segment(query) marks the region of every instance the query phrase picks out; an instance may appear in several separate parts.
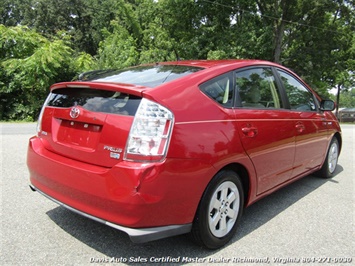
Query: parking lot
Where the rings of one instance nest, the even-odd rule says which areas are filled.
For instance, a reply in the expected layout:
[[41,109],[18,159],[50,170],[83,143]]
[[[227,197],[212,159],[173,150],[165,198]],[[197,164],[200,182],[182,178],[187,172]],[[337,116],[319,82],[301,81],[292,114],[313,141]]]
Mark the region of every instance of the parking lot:
[[1,217],[1,247],[0,260],[2,265],[97,265],[145,263],[182,265],[189,263],[193,265],[208,264],[279,265],[313,264],[326,263],[330,265],[354,265],[354,215],[354,175],[355,125],[343,124],[343,149],[340,157],[336,176],[331,179],[322,179],[312,176],[308,176],[263,199],[246,209],[237,233],[231,242],[225,247],[216,251],[205,250],[192,243],[188,237],[184,235],[142,244],[132,244],[126,234],[73,213],[57,205],[39,194],[30,190],[26,162],[26,154],[28,139],[34,134],[36,123],[0,123]]

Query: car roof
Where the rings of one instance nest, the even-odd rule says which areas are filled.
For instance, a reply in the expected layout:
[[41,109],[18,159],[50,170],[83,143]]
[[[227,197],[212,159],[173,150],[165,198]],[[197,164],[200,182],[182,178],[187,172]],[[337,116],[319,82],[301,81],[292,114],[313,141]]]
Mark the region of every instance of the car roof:
[[[172,66],[173,68],[178,66],[185,67],[197,70],[196,72],[192,71],[193,77],[199,82],[210,79],[217,75],[239,68],[258,65],[283,67],[275,63],[269,61],[252,59],[225,59],[223,60],[184,60],[152,63],[134,66],[117,70],[110,69],[104,70],[97,70],[86,72],[81,74],[78,79],[73,81],[54,84],[51,86],[51,90],[66,87],[78,87],[86,86],[92,88],[96,86],[110,90],[120,88],[120,90],[128,93],[137,92],[137,95],[142,93],[143,90],[155,88],[176,82],[180,82],[179,78],[174,77],[168,71],[165,76],[157,80],[140,82],[133,82],[130,80],[118,80],[114,77],[122,71],[130,71],[136,69],[153,66],[159,67],[160,66]],[[139,74],[139,78],[144,77]],[[204,71],[197,71],[199,69]],[[183,77],[184,75],[178,76]]]
[[[78,81],[93,81],[102,77],[108,76],[112,74],[113,76],[116,71],[119,72],[122,70],[128,70],[137,68],[141,67],[158,66],[185,66],[195,68],[205,69],[209,69],[219,67],[219,68],[224,67],[230,66],[237,67],[246,66],[261,65],[271,65],[276,66],[276,64],[272,62],[263,60],[247,59],[224,59],[222,60],[186,60],[172,61],[151,63],[138,65],[133,66],[117,70],[113,69],[94,70],[82,73],[78,76]],[[102,82],[102,80],[99,81]]]
[[272,63],[268,61],[251,59],[226,59],[222,60],[184,60],[178,61],[160,62],[155,64],[158,65],[178,65],[193,66],[203,68],[210,68],[218,66],[224,66],[234,64],[248,64],[252,65],[259,64],[268,64]]

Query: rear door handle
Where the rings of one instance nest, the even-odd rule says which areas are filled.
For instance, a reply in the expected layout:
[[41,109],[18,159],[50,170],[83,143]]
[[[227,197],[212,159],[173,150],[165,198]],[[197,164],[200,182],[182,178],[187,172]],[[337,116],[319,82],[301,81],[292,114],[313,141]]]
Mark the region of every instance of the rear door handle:
[[248,137],[255,137],[258,133],[258,129],[256,127],[248,126],[247,127],[243,127],[242,130],[243,134]]

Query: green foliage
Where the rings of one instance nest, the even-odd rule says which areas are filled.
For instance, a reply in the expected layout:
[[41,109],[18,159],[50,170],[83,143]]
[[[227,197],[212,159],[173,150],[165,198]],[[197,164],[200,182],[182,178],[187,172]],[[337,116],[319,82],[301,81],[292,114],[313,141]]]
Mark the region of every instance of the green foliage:
[[[340,93],[340,103],[339,108],[355,108],[355,89],[351,89],[353,90],[345,90]],[[335,101],[336,101],[336,96],[334,95],[333,94],[330,98]]]
[[114,28],[112,33],[105,29],[103,34],[107,37],[100,43],[98,53],[99,58],[98,63],[98,68],[104,69],[109,68],[115,68],[117,69],[133,65],[138,63],[138,57],[139,55],[136,49],[136,45],[135,41],[131,35],[129,34],[128,30],[121,26],[117,21],[113,21],[110,25]]
[[223,50],[216,50],[214,51],[209,51],[207,55],[207,59],[212,60],[227,59],[230,57],[226,55],[228,54]]
[[54,37],[51,41],[36,32],[25,27],[6,27],[0,24],[0,44],[3,52],[0,59],[1,70],[0,75],[0,89],[1,107],[0,120],[35,120],[48,91],[49,86],[55,82],[62,81],[70,79],[79,71],[90,69],[93,61],[88,59],[88,55],[82,53],[73,61],[74,52],[69,46],[64,36],[60,39]]
[[169,35],[165,28],[160,26],[163,22],[156,18],[155,20],[150,23],[146,29],[142,32],[143,36],[142,41],[142,49],[140,55],[140,63],[147,63],[165,61],[172,61],[177,59],[173,53],[174,47],[174,40],[170,39]]
[[278,62],[292,69],[297,73],[322,96],[329,97],[330,88],[340,88],[340,103],[352,104],[343,96],[355,86],[354,70],[355,66],[355,13],[354,0],[225,0],[221,1],[209,0],[15,0],[3,0],[0,4],[0,100],[0,120],[15,119],[36,119],[40,106],[52,83],[71,79],[82,71],[98,69],[119,68],[144,63],[173,60],[192,59],[256,58]]
[[349,91],[344,91],[340,96],[341,100],[340,98],[341,107],[351,108],[355,108],[355,89],[353,89]]
[[91,55],[84,52],[80,52],[82,53],[79,53],[73,62],[73,66],[76,71],[77,72],[88,71],[92,70],[95,65],[96,67],[97,62],[95,60]]

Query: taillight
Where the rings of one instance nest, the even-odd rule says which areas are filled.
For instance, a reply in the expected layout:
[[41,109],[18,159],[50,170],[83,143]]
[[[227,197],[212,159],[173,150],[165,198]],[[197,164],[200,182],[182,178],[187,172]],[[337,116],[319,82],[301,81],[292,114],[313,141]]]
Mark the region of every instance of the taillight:
[[171,134],[174,116],[172,112],[159,104],[143,98],[136,113],[130,132],[125,152],[125,160],[142,161],[160,161],[164,159],[166,155]]
[[39,136],[42,130],[42,120],[44,111],[51,96],[51,92],[46,99],[42,107],[40,114],[38,118],[36,130],[37,132],[37,136]]

